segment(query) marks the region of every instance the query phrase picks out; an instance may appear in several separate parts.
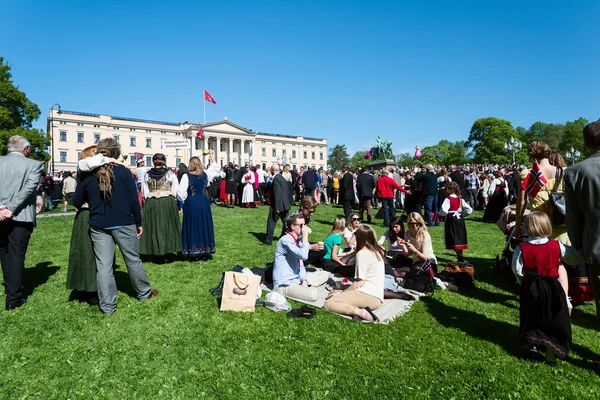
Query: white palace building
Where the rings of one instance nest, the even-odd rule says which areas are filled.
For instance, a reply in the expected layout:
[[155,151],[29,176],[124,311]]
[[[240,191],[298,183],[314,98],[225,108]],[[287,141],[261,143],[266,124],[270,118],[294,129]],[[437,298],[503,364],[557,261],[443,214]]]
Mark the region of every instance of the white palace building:
[[265,169],[275,162],[289,164],[294,168],[305,167],[327,168],[327,143],[324,139],[259,132],[245,128],[226,120],[202,124],[204,138],[197,137],[198,124],[165,122],[57,109],[51,109],[47,122],[47,131],[51,137],[49,171],[76,170],[80,152],[104,138],[112,137],[120,143],[123,155],[128,155],[127,164],[135,167],[135,153],[143,154],[146,165],[150,166],[153,154],[162,152],[166,156],[168,166],[174,168],[182,162],[187,165],[190,157],[196,155],[206,163],[209,156],[202,156],[202,150],[214,149],[216,159],[222,166],[232,162],[239,165],[250,164],[260,164]]

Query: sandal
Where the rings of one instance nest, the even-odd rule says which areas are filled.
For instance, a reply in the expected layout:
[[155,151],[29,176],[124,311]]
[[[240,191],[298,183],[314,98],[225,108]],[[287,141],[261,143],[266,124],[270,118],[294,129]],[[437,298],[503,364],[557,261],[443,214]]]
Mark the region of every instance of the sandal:
[[371,308],[367,306],[367,307],[363,308],[373,317],[373,321],[371,322],[379,322],[379,318],[375,315]]
[[289,317],[295,317],[293,318],[300,317],[310,319],[314,317],[316,314],[316,310],[305,305],[301,306],[303,307],[293,309],[287,313],[288,318]]

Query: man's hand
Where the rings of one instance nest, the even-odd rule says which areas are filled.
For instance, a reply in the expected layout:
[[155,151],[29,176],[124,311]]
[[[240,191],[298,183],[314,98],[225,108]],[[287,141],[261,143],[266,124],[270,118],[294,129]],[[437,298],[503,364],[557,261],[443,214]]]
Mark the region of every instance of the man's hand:
[[307,225],[305,223],[302,228],[302,236],[304,240],[307,240],[309,232],[309,229]]
[[138,241],[141,237],[143,232],[143,228],[140,226],[136,228],[137,232]]
[[302,280],[301,286],[304,287],[308,287],[308,284],[306,280],[304,280],[303,282]]
[[6,207],[0,210],[0,217],[3,219],[1,220],[8,219],[9,219],[13,217],[13,213],[7,208]]

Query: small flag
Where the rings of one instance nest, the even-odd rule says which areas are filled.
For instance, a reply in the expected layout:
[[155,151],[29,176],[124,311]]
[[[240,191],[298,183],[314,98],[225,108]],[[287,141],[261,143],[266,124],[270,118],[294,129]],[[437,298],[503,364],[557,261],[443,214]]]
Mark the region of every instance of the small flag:
[[139,160],[140,160],[144,158],[144,154],[137,152],[135,152],[134,155],[136,161]]
[[539,164],[535,162],[529,172],[529,173],[522,183],[522,189],[526,191],[526,193],[533,197],[535,197],[540,190],[547,184],[547,181],[540,169]]
[[204,136],[204,134],[201,124],[198,124],[198,128],[197,137],[199,138],[203,138]]
[[214,104],[216,104],[216,102],[212,96],[205,90],[204,91],[204,98],[205,100],[210,102]]

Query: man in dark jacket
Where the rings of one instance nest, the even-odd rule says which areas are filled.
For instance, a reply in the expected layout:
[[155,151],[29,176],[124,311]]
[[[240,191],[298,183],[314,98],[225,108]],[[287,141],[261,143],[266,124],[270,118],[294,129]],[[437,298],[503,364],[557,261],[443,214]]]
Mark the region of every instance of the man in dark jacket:
[[464,177],[462,171],[459,171],[456,165],[452,165],[451,168],[451,172],[449,175],[452,181],[457,183],[459,187],[461,192],[461,196],[466,199],[466,189]]
[[429,226],[439,226],[439,223],[437,219],[438,211],[438,203],[437,198],[438,194],[437,179],[437,175],[435,174],[433,166],[428,164],[424,167],[426,172],[420,172],[415,177],[415,181],[423,183],[423,189],[424,209],[426,225]]
[[357,177],[357,188],[359,199],[359,212],[361,220],[365,219],[364,218],[364,212],[366,209],[368,223],[371,223],[372,219],[372,207],[371,203],[373,195],[375,188],[375,180],[372,174],[370,174],[366,169]]
[[352,205],[355,200],[354,185],[354,180],[352,175],[349,171],[349,164],[344,164],[342,169],[342,173],[343,177],[340,186],[340,191],[339,196],[343,203],[344,214],[346,219],[349,217],[352,212]]
[[302,183],[304,187],[304,195],[306,196],[313,197],[316,189],[318,185],[318,177],[316,172],[311,168],[307,168],[302,177]]
[[277,164],[273,164],[271,170],[273,177],[270,194],[270,204],[267,222],[267,232],[265,242],[260,245],[272,245],[272,242],[275,228],[278,220],[281,219],[283,223],[281,236],[285,235],[285,222],[289,211],[291,207],[290,201],[292,196],[289,192],[289,186],[286,180],[280,173],[280,166]]

